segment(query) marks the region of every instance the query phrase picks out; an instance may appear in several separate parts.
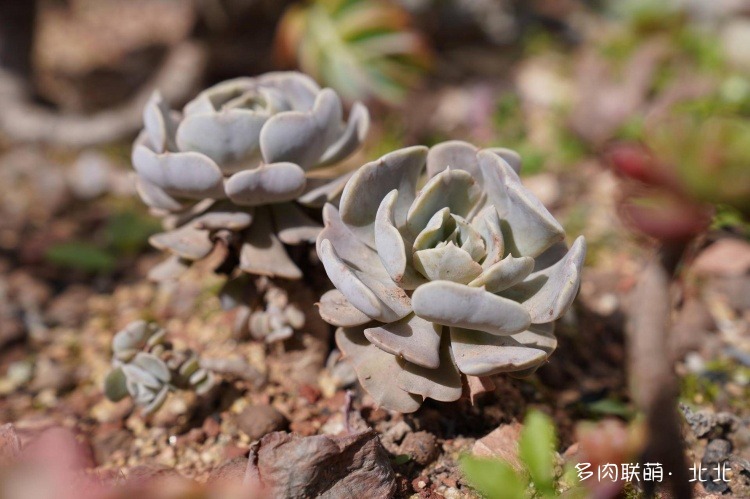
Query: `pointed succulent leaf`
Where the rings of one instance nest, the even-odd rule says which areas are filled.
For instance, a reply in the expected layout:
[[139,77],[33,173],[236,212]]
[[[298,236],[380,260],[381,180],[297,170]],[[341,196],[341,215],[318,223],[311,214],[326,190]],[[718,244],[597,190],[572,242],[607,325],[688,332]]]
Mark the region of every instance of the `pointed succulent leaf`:
[[513,339],[526,346],[540,349],[545,351],[549,355],[554,351],[557,346],[557,340],[554,335],[554,322],[542,324],[532,324],[528,330],[512,335]]
[[298,197],[296,201],[305,207],[314,208],[322,208],[327,202],[338,206],[338,201],[348,180],[354,172],[350,172],[335,178],[308,178],[304,192]]
[[375,161],[367,164],[358,169],[346,184],[340,201],[341,219],[350,229],[355,234],[371,248],[375,247],[373,227],[378,209],[384,197],[395,189],[399,192],[398,199],[393,209],[394,225],[400,228],[405,223],[407,211],[414,200],[418,176],[424,167],[427,149],[419,145],[390,153]]
[[453,360],[449,340],[443,339],[440,346],[439,366],[433,369],[428,368],[405,361],[399,360],[404,370],[398,375],[397,384],[401,389],[420,396],[444,402],[451,402],[459,399],[463,392],[463,386],[461,376]]
[[421,189],[408,211],[406,225],[410,232],[415,235],[420,233],[432,217],[434,213],[446,207],[450,208],[451,214],[466,217],[476,205],[482,195],[479,187],[469,173],[463,170],[447,169],[435,176]]
[[200,368],[197,356],[193,356],[186,361],[180,366],[178,371],[180,376],[184,378],[188,378]]
[[387,282],[381,281],[351,267],[339,257],[331,242],[327,239],[320,242],[318,252],[327,274],[333,283],[344,295],[352,305],[373,319],[385,322],[390,322],[398,320],[404,317],[411,311],[409,296],[389,280]]
[[485,287],[486,290],[492,293],[496,293],[517,284],[522,281],[532,272],[534,265],[534,259],[530,257],[524,257],[516,258],[509,254],[506,258],[487,268],[481,275],[469,283],[469,286],[476,287]]
[[432,369],[436,369],[440,365],[439,350],[442,327],[425,320],[413,314],[391,323],[365,329],[364,334],[369,341],[383,350],[420,366]]
[[365,324],[371,321],[372,319],[352,305],[339,290],[333,289],[323,294],[320,300],[319,307],[319,312],[322,318],[331,325],[347,327],[357,326]]
[[136,176],[136,190],[140,197],[149,207],[166,211],[178,211],[184,209],[185,205],[168,194],[162,189],[143,178],[144,177]]
[[488,376],[494,374],[521,370],[536,366],[543,362],[547,357],[547,353],[543,350],[525,346],[509,336],[502,336],[492,335],[476,330],[454,327],[450,329],[452,351],[456,363],[460,371],[468,375],[479,376]]
[[481,180],[481,175],[476,156],[479,149],[467,142],[456,140],[439,143],[432,147],[429,152],[427,158],[427,176],[431,178],[448,168],[466,170],[474,179]]
[[418,251],[414,255],[414,265],[417,270],[430,281],[444,280],[463,284],[467,284],[479,276],[482,271],[481,265],[475,262],[467,252],[457,247],[452,241],[444,246]]
[[323,209],[324,228],[319,235],[317,241],[317,249],[319,254],[322,241],[329,240],[339,257],[351,267],[364,270],[376,278],[384,280],[390,278],[388,273],[384,267],[380,258],[374,249],[367,245],[354,235],[349,226],[345,225],[342,221],[338,210],[328,203]]
[[403,369],[399,364],[396,357],[384,351],[367,341],[361,328],[339,328],[336,332],[336,344],[356,370],[358,378],[363,387],[375,401],[377,405],[404,413],[414,412],[419,408],[422,402],[422,397],[412,394],[393,385],[394,381]]
[[484,258],[486,251],[484,240],[478,232],[461,217],[456,215],[452,215],[456,223],[457,238],[460,243],[460,248],[465,251],[471,256],[472,260],[479,262]]
[[278,237],[284,244],[295,245],[305,242],[315,242],[322,229],[319,223],[313,220],[294,203],[278,203],[270,205],[274,226]]
[[291,279],[298,279],[302,277],[302,273],[288,255],[282,243],[274,233],[270,214],[266,208],[257,208],[256,213],[256,218],[248,230],[247,235],[240,251],[240,269],[245,272],[272,277],[276,276]]
[[495,154],[505,161],[517,174],[521,174],[520,173],[522,162],[521,155],[520,157],[519,153],[513,150],[505,148],[490,148],[486,150],[491,152]]
[[455,231],[455,219],[451,216],[449,208],[446,207],[435,212],[427,223],[425,227],[416,237],[413,244],[413,251],[417,251],[427,249],[434,248],[438,243],[447,239],[449,235]]
[[343,160],[355,151],[364,141],[368,132],[370,123],[369,113],[366,107],[359,102],[355,102],[352,106],[346,128],[338,139],[326,149],[319,161],[320,166],[323,166],[336,163]]
[[482,237],[486,247],[486,254],[482,264],[483,269],[487,269],[502,260],[505,253],[505,246],[502,232],[501,223],[497,210],[494,206],[490,205],[481,210],[472,221],[472,225]]
[[478,157],[484,180],[484,187],[488,195],[488,203],[494,204],[502,221],[503,233],[505,245],[517,256],[528,256],[535,257],[554,244],[564,238],[564,231],[560,225],[541,203],[522,185],[518,176],[503,159],[490,151],[479,151]]
[[144,127],[151,145],[157,153],[161,153],[167,150],[175,150],[175,136],[177,128],[177,124],[172,115],[170,108],[159,92],[155,91],[144,108],[143,117]]
[[564,258],[554,265],[546,269],[532,274],[523,282],[509,291],[509,296],[520,296],[524,298],[522,305],[529,313],[533,323],[545,323],[559,319],[569,307],[577,294],[580,283],[580,273],[585,258],[586,246],[584,237],[578,237]]
[[424,282],[424,280],[414,272],[411,259],[411,252],[407,252],[405,242],[399,230],[394,226],[394,211],[398,196],[398,191],[394,190],[385,197],[378,210],[374,226],[376,250],[384,267],[392,280],[402,288],[409,290]]
[[398,190],[394,190],[384,197],[377,212],[374,226],[375,248],[386,270],[391,278],[396,282],[400,282],[406,272],[407,258],[403,240],[400,233],[393,223],[393,216],[394,206],[398,197]]
[[490,293],[481,288],[475,288],[448,281],[434,281],[418,287],[412,295],[412,305],[416,314],[427,320],[448,326],[475,329],[496,335],[509,335],[525,330],[530,324],[529,314],[520,304]]
[[167,250],[181,258],[189,260],[198,260],[204,258],[210,253],[214,246],[211,240],[209,231],[196,228],[190,225],[186,225],[174,230],[153,235],[149,239],[149,243],[156,248],[162,250]]
[[260,166],[252,170],[245,170],[234,174],[226,182],[226,194],[235,203],[242,206],[256,206],[293,200],[304,191],[306,181],[304,171],[297,164],[286,162],[280,162]]

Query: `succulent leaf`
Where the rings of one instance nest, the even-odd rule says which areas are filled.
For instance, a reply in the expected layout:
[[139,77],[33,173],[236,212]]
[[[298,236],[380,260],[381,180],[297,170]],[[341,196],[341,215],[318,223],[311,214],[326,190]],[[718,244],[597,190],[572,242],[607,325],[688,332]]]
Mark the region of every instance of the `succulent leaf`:
[[139,144],[134,150],[132,160],[137,173],[149,182],[160,188],[170,195],[190,199],[215,198],[219,199],[225,197],[223,190],[223,178],[221,170],[211,159],[202,154],[194,152],[166,153],[158,154]]
[[303,192],[306,182],[304,171],[298,165],[288,162],[281,162],[262,165],[255,169],[242,171],[234,174],[226,182],[226,193],[230,200],[241,206],[257,206],[294,200],[298,196]]
[[491,151],[480,151],[477,155],[488,198],[487,203],[495,205],[502,222],[503,234],[506,247],[515,255],[535,257],[554,244],[564,238],[564,231],[560,225],[536,197],[522,185],[520,179],[513,169],[502,159]]
[[272,277],[277,276],[289,279],[299,279],[303,274],[285,251],[282,243],[273,231],[271,216],[268,209],[264,207],[256,210],[255,221],[248,230],[240,252],[240,269],[249,273]]
[[450,330],[452,351],[458,368],[467,375],[480,376],[486,376],[503,372],[522,370],[537,365],[548,357],[544,350],[528,347],[510,336],[501,336],[489,334],[476,330],[471,330],[453,326]]
[[529,314],[519,303],[493,294],[481,288],[475,288],[449,281],[439,280],[422,285],[413,292],[412,301],[415,313],[428,320],[448,326],[471,328],[497,335],[508,335],[525,330],[531,323]]
[[354,233],[371,248],[375,247],[373,227],[378,209],[384,197],[395,189],[400,193],[393,210],[394,223],[400,227],[406,220],[406,214],[414,200],[417,180],[421,172],[428,149],[420,145],[390,153],[377,160],[359,168],[346,184],[340,201],[341,219],[349,228]]
[[394,385],[393,381],[402,371],[396,357],[384,351],[367,341],[361,328],[339,328],[336,333],[336,344],[345,356],[351,359],[361,384],[373,398],[378,405],[389,409],[407,413],[412,412],[419,408],[423,400],[421,396],[413,394]]
[[177,147],[183,151],[194,151],[206,155],[219,165],[231,164],[245,159],[257,149],[261,130],[268,119],[267,115],[243,109],[230,109],[219,113],[193,114],[185,117],[178,127],[176,139]]
[[372,343],[381,349],[415,364],[431,369],[436,369],[440,366],[439,350],[440,340],[443,328],[414,314],[410,315],[398,321],[376,327],[371,327],[364,330],[365,337]]
[[114,402],[118,402],[127,396],[128,392],[126,384],[126,376],[121,368],[117,368],[110,371],[105,380],[104,392],[108,399]]
[[449,340],[443,339],[440,346],[439,359],[439,365],[432,369],[416,364],[404,361],[399,361],[404,370],[398,374],[397,384],[401,389],[421,396],[444,402],[451,402],[459,399],[463,391],[463,387],[461,375],[453,359]]
[[322,318],[327,322],[335,326],[349,327],[362,325],[371,321],[370,317],[365,314],[348,302],[343,294],[336,288],[325,293],[321,298],[319,305],[319,311]]

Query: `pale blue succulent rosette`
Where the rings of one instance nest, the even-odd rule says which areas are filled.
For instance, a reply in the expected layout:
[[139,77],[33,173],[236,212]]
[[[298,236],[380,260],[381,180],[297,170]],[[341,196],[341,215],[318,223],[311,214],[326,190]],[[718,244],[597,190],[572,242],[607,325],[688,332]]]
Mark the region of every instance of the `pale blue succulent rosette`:
[[150,238],[152,245],[174,255],[151,274],[157,278],[174,275],[190,262],[204,258],[213,250],[215,241],[220,240],[236,251],[240,269],[248,273],[294,279],[301,277],[301,272],[287,254],[283,246],[315,241],[322,227],[305,212],[305,208],[320,208],[324,203],[337,201],[348,177],[321,178],[312,171],[340,162],[360,147],[369,127],[369,113],[362,104],[355,102],[345,122],[341,98],[330,88],[321,89],[310,77],[294,72],[276,72],[250,78],[231,79],[207,89],[186,105],[181,113],[171,110],[158,94],[154,95],[144,110],[144,128],[135,143],[132,155],[139,195],[155,213],[164,217],[165,231]]
[[[419,146],[397,150],[361,167],[346,183],[338,209],[329,204],[324,207],[324,229],[317,238],[317,252],[336,288],[322,296],[319,312],[326,321],[338,327],[335,343],[354,366],[361,384],[379,406],[406,413],[416,411],[426,397],[449,403],[462,397],[463,376],[487,376],[499,373],[530,374],[555,350],[554,322],[568,310],[578,291],[586,244],[581,236],[568,249],[563,228],[534,195],[523,186],[518,175],[521,160],[517,153],[506,149],[479,149],[465,142],[451,141],[428,148]],[[426,169],[427,182],[419,190],[418,183]]]
[[129,395],[136,405],[140,406],[144,415],[156,412],[164,403],[170,391],[181,389],[191,390],[200,395],[207,393],[215,384],[216,380],[213,373],[201,367],[197,355],[191,351],[173,352],[171,345],[165,341],[165,331],[153,323],[138,320],[131,323],[113,337],[112,346],[113,355],[112,368],[105,379],[104,392],[108,399],[117,402]]

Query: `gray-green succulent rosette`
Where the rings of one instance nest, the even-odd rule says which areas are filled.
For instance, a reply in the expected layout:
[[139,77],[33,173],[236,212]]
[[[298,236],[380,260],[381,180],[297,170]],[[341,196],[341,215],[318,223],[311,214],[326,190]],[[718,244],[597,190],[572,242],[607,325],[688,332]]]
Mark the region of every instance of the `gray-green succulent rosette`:
[[[520,157],[510,149],[478,149],[467,143],[452,140],[429,149],[419,146],[397,150],[361,167],[346,184],[340,202],[340,211],[330,204],[324,207],[324,229],[317,238],[317,251],[335,288],[321,298],[320,313],[327,322],[337,326],[336,344],[353,365],[363,386],[379,406],[402,412],[416,411],[426,397],[445,402],[460,399],[465,376],[487,376],[499,373],[530,374],[547,359],[556,346],[553,323],[567,311],[578,291],[586,241],[580,236],[569,249],[565,244],[563,227],[522,184],[519,177]],[[426,166],[427,182],[419,189],[418,183]]]
[[132,155],[139,194],[155,213],[164,217],[165,231],[150,238],[152,245],[173,254],[171,258],[151,273],[154,278],[170,277],[190,263],[208,256],[220,240],[228,249],[229,268],[237,266],[248,273],[295,279],[302,274],[283,247],[314,240],[322,227],[306,212],[306,208],[319,208],[338,199],[348,177],[322,178],[314,170],[340,162],[356,150],[363,141],[369,126],[369,114],[362,104],[354,103],[346,122],[340,97],[330,88],[321,89],[311,78],[295,72],[276,72],[254,77],[229,80],[205,90],[178,112],[171,110],[158,94],[154,95],[144,110],[144,129],[136,141]]
[[150,414],[158,410],[164,403],[170,391],[181,389],[194,391],[199,395],[206,393],[215,385],[215,378],[213,373],[201,367],[197,354],[189,350],[176,351],[166,339],[166,332],[156,324],[138,320],[129,324],[115,335],[112,342],[113,357],[111,370],[105,380],[104,392],[107,398],[116,402],[130,395],[136,404],[142,407],[143,414]]

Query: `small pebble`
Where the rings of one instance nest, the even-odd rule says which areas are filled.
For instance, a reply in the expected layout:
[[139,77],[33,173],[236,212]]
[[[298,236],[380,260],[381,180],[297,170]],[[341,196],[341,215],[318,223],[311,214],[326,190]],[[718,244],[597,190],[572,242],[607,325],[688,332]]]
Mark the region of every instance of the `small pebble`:
[[285,416],[269,405],[252,405],[245,408],[237,417],[237,427],[243,432],[252,440],[258,440],[263,436],[274,431],[278,431],[285,430],[289,424]]

